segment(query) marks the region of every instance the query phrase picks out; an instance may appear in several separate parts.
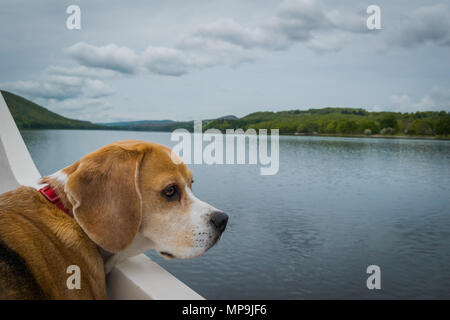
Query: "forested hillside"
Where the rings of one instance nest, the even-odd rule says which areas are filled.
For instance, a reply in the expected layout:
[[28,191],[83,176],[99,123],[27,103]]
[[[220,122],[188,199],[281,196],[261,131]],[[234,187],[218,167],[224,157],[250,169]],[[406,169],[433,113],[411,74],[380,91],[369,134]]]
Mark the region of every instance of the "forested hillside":
[[90,122],[70,119],[57,114],[37,104],[15,94],[5,91],[0,91],[1,92],[10,111],[19,129],[96,129],[103,128],[103,126],[97,125]]
[[236,120],[220,119],[209,123],[206,128],[216,128],[222,130],[230,128],[255,129],[271,128],[280,129],[280,134],[325,134],[348,135],[372,135],[376,134],[387,135],[416,135],[423,136],[450,135],[450,114],[445,111],[436,112],[432,111],[409,113],[387,112],[370,112],[363,109],[343,108],[324,108],[322,109],[296,110],[276,112],[256,112]]

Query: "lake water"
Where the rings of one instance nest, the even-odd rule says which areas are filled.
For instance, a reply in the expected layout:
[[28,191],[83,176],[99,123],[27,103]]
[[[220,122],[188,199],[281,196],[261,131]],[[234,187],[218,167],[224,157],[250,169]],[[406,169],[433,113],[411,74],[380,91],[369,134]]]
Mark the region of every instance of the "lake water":
[[[280,170],[275,176],[260,176],[258,167],[253,165],[190,165],[195,177],[194,191],[198,197],[227,212],[231,218],[220,243],[202,256],[189,261],[165,260],[154,253],[148,253],[153,259],[207,299],[309,299],[436,298],[450,298],[450,141],[442,141],[280,136]],[[173,147],[169,133],[108,131],[41,130],[21,132],[41,175],[47,175],[69,165],[86,154],[110,142],[126,139],[138,139],[152,141]],[[381,267],[381,290],[368,290],[366,286],[366,267],[373,264]]]

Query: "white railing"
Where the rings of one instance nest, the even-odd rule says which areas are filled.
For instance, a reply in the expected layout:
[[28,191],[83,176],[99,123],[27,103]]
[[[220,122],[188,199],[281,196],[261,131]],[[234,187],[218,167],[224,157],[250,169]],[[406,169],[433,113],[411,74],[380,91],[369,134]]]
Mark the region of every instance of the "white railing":
[[[141,255],[128,259],[116,266],[113,270],[107,277],[107,288],[109,299],[191,299],[195,300],[203,298],[198,294],[142,253]],[[2,94],[0,92],[0,194],[14,189],[21,185],[34,187],[38,187],[38,181],[41,176],[32,159],[29,153],[17,127],[10,113]]]

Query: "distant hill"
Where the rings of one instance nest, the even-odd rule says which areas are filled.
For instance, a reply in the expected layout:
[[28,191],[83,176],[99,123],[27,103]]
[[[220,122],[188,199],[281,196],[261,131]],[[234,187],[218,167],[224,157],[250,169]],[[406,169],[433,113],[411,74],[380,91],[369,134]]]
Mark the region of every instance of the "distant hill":
[[[425,111],[410,113],[388,112],[372,112],[359,108],[319,108],[321,109],[294,110],[275,112],[255,112],[241,118],[230,115],[214,119],[203,120],[203,130],[214,128],[224,131],[228,129],[279,129],[280,134],[356,136],[414,136],[450,138],[450,113],[445,111]],[[132,121],[96,124],[90,122],[70,119],[57,114],[22,97],[6,91],[1,91],[10,111],[20,129],[93,129],[171,132],[176,129],[183,128],[192,132],[194,125],[193,121],[153,120]]]
[[[192,132],[194,124],[193,121],[184,121],[162,120],[143,120],[141,121],[130,121],[107,123],[98,123],[105,126],[106,126],[110,129],[121,130],[150,131],[172,131],[176,129],[182,128]],[[213,119],[203,120],[203,125],[205,125],[216,120],[234,120],[239,119],[233,115],[228,115],[219,118]]]
[[[95,129],[118,130],[145,131],[164,131],[169,132],[179,128],[183,128],[193,132],[193,121],[154,120],[129,121],[106,123],[93,123],[86,121],[77,120],[64,117],[20,96],[4,90],[0,90],[13,117],[19,129]],[[217,119],[228,119],[233,120],[238,117],[228,115]],[[216,120],[215,118],[210,120],[204,120],[204,124]]]
[[238,119],[217,119],[206,124],[203,129],[215,128],[221,130],[241,128],[245,130],[250,128],[257,129],[279,129],[280,134],[337,135],[355,135],[412,136],[448,136],[450,132],[450,113],[443,111],[427,111],[410,113],[388,112],[372,112],[359,108],[323,108],[319,109],[297,110],[274,112],[256,112]]
[[226,116],[220,117],[214,120],[236,120],[239,118],[233,115],[228,115]]
[[172,120],[143,120],[141,121],[129,121],[117,122],[103,123],[99,123],[97,124],[102,125],[110,127],[122,127],[139,126],[143,126],[150,125],[148,126],[157,125],[166,125],[176,122]]
[[10,111],[19,129],[100,129],[104,128],[103,126],[91,123],[92,122],[70,119],[62,116],[50,111],[43,107],[24,98],[9,92],[1,90],[1,92]]
[[182,122],[169,120],[143,120],[145,121],[122,122],[113,123],[109,123],[101,124],[111,130],[119,130],[142,131],[149,131],[170,132],[176,129],[183,128],[189,131],[193,131],[193,121],[186,122]]

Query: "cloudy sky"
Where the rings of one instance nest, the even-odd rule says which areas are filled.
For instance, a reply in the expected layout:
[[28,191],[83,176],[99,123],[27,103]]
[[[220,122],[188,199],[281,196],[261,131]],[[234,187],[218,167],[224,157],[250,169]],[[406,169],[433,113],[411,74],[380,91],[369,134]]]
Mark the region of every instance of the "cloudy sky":
[[[361,107],[371,110],[392,110],[406,112],[421,110],[450,110],[450,5],[448,1],[392,0],[351,1],[275,0],[142,0],[136,1],[96,0],[49,1],[0,0],[0,88],[15,92],[65,116],[97,122],[127,120],[160,119],[189,120],[211,118],[231,114],[242,116],[255,111],[268,110],[306,109],[312,107]],[[81,30],[66,29],[67,7],[73,3],[81,7]],[[376,3],[381,9],[381,30],[368,30],[366,7]]]

